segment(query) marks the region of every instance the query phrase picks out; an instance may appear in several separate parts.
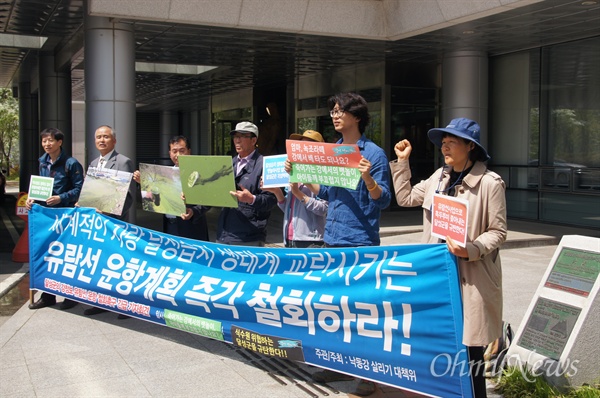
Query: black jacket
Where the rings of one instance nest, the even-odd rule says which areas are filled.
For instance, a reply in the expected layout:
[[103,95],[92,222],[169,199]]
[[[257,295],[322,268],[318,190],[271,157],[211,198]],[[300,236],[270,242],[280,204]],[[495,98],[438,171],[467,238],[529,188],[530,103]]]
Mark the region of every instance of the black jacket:
[[197,205],[186,205],[186,208],[190,208],[193,210],[193,214],[192,218],[188,220],[184,220],[180,217],[176,217],[172,218],[163,216],[163,231],[170,234],[197,240],[209,241],[209,235],[207,221],[205,214],[210,208],[205,206]]

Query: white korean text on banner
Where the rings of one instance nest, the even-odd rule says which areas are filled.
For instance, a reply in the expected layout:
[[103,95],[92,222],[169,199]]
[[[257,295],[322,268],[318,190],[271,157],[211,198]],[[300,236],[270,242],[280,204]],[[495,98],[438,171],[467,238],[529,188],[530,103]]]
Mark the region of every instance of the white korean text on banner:
[[46,208],[35,204],[29,214],[30,268],[31,288],[59,295],[81,302],[237,345],[265,355],[308,363],[420,393],[443,397],[472,397],[466,352],[462,342],[462,309],[455,259],[442,244],[344,248],[295,249],[230,246],[181,238],[132,225],[103,215],[90,208]]

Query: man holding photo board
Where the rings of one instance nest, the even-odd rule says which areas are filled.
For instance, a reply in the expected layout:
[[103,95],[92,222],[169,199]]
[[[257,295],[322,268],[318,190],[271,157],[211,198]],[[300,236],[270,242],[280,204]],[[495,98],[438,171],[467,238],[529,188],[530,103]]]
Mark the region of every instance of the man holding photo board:
[[[90,167],[95,167],[99,169],[109,169],[134,173],[134,164],[132,160],[125,156],[119,153],[115,150],[116,140],[116,133],[113,128],[107,125],[101,125],[95,132],[95,143],[96,147],[100,153],[99,157],[91,161]],[[110,214],[110,216],[120,220],[130,222],[130,216],[129,212],[134,204],[133,185],[131,183],[126,198],[122,212],[120,216]],[[94,315],[108,311],[97,307],[91,307],[84,311],[84,315]],[[128,316],[120,314],[118,319],[123,319],[128,318]]]
[[[197,205],[186,205],[186,212],[180,215],[179,217],[167,214],[163,216],[163,232],[173,235],[198,240],[209,241],[208,227],[205,213],[211,208],[207,206]],[[175,167],[179,168],[179,156],[191,155],[191,151],[189,139],[186,136],[180,135],[172,138],[169,142],[169,156]],[[143,201],[146,200],[156,203],[160,200],[155,192],[142,190],[141,195]],[[133,180],[140,184],[140,171],[136,170],[133,175]]]
[[257,126],[250,122],[239,122],[234,130],[230,132],[237,154],[233,159],[233,167],[235,175],[236,191],[229,192],[238,200],[238,206],[234,208],[223,208],[218,221],[217,234],[217,243],[235,245],[258,246],[264,246],[266,239],[266,227],[271,211],[277,203],[277,199],[273,193],[261,190],[260,185],[263,168],[263,158],[256,148],[259,132]]
[[[132,160],[125,156],[119,153],[115,150],[116,140],[116,133],[113,128],[107,125],[101,125],[95,132],[95,143],[96,147],[100,153],[99,157],[91,161],[90,167],[95,167],[101,170],[108,169],[128,172],[133,173],[135,168]],[[121,215],[119,216],[111,214],[110,216],[123,221],[132,222],[132,216],[129,212],[133,206],[134,202],[134,192],[133,194],[134,185],[131,183],[128,191]]]

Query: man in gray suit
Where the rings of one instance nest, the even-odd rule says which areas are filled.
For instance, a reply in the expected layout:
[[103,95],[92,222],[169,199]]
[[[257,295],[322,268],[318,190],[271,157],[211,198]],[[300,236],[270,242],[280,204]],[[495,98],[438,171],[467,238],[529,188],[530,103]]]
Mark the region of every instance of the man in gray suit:
[[[127,157],[119,153],[115,150],[116,140],[116,133],[113,128],[107,125],[101,125],[95,132],[95,144],[100,153],[99,157],[91,161],[90,167],[96,167],[102,169],[109,169],[133,173],[135,170],[134,162]],[[129,213],[134,203],[134,191],[135,187],[132,180],[125,202],[123,206],[123,210],[120,216],[112,215],[111,216],[120,220],[131,222],[129,218]]]
[[[118,153],[115,149],[116,141],[116,134],[111,126],[103,125],[98,128],[95,133],[95,144],[100,153],[100,157],[96,158],[90,163],[90,167],[96,167],[102,169],[109,169],[133,173],[135,169],[133,161],[123,155]],[[125,221],[129,221],[129,213],[134,203],[134,192],[133,178],[126,198],[121,216],[111,215],[109,216]],[[94,315],[107,311],[107,310],[96,307],[92,307],[84,311],[84,315]],[[129,318],[125,315],[119,314],[119,319]]]

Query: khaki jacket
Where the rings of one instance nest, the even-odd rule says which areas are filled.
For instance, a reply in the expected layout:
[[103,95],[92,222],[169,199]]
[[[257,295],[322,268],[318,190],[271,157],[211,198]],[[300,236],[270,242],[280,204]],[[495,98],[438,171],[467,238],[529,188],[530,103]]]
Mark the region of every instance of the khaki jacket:
[[[456,188],[455,196],[469,202],[469,208],[466,247],[470,258],[458,258],[459,272],[463,302],[464,323],[463,342],[466,346],[485,346],[500,336],[502,329],[502,276],[499,249],[507,235],[505,184],[499,175],[488,170],[482,162],[476,162],[471,171]],[[441,168],[436,171],[426,180],[420,182],[414,186],[410,185],[411,174],[408,160],[399,160],[390,163],[396,198],[399,205],[405,207],[421,206],[423,210],[423,243],[440,243],[440,239],[431,236],[431,211],[434,192],[447,188],[450,175],[448,167]]]

